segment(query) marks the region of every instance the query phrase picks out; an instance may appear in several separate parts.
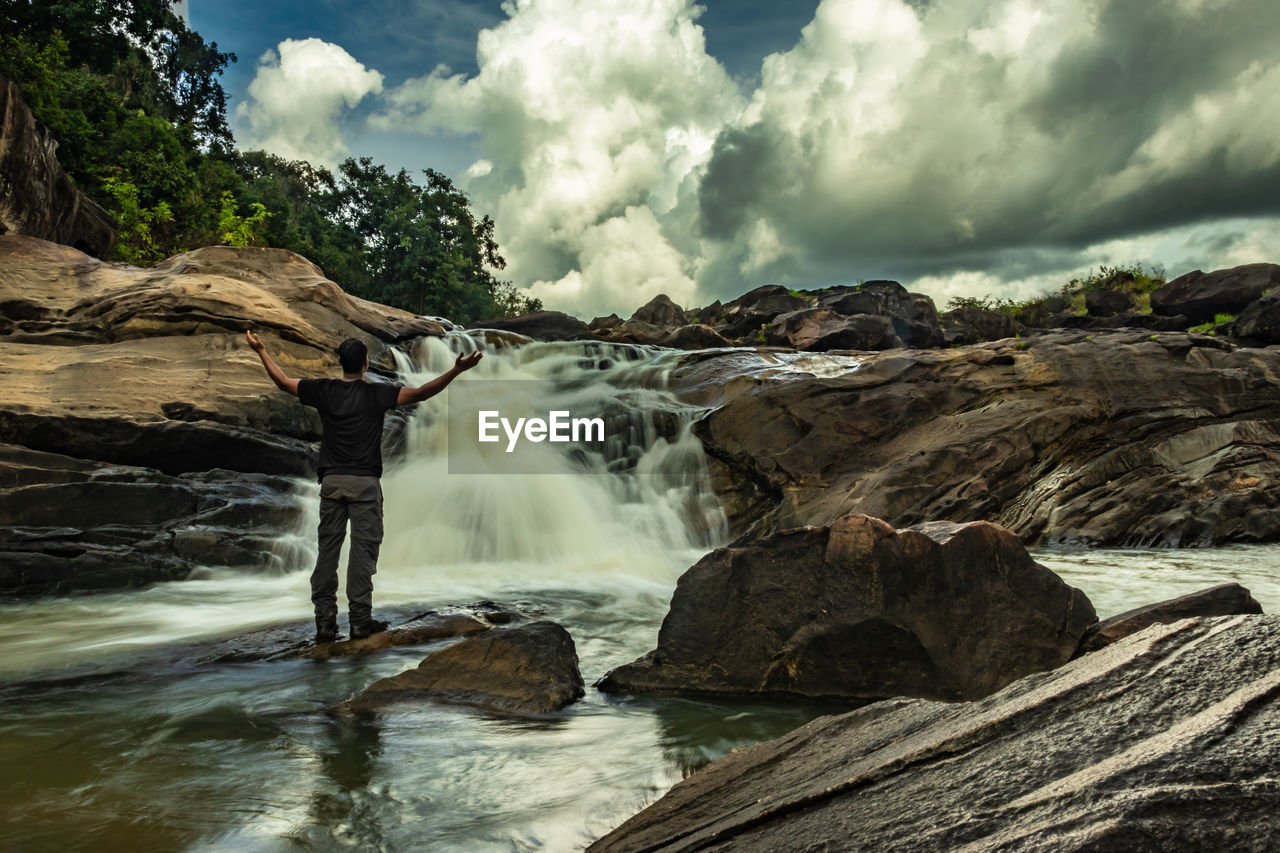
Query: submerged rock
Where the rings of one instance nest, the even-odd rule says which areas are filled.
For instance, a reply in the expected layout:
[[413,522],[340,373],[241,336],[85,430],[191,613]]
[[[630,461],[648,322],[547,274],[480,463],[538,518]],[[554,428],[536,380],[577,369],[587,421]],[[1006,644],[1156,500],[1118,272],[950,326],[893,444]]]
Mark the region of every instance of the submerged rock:
[[567,631],[555,622],[539,621],[516,627],[490,631],[429,655],[415,668],[378,681],[337,708],[341,711],[357,712],[373,710],[393,701],[424,699],[474,706],[493,711],[538,715],[559,710],[585,694],[574,643]]
[[959,704],[897,698],[838,716],[820,718],[782,738],[737,750],[676,785],[667,795],[589,847],[595,853],[713,850],[756,851],[802,850],[987,851],[1081,851],[1272,850],[1280,829],[1280,790],[1274,775],[1280,760],[1280,619],[1260,615],[1189,620],[1154,627],[1052,672],[1027,676],[987,699]]
[[1154,624],[1169,624],[1186,618],[1251,614],[1262,614],[1262,608],[1247,589],[1236,583],[1226,583],[1175,598],[1133,609],[1094,624],[1085,632],[1078,654],[1093,652],[1119,641]]
[[743,546],[718,549],[702,559],[680,578],[654,652],[605,676],[596,686],[610,692],[788,696],[872,700],[902,695],[947,699],[982,697],[1026,674],[1068,662],[1096,615],[1086,596],[1034,561],[1012,533],[989,523],[925,525],[918,530],[899,530],[865,515],[852,515],[826,528],[806,528],[780,532]]

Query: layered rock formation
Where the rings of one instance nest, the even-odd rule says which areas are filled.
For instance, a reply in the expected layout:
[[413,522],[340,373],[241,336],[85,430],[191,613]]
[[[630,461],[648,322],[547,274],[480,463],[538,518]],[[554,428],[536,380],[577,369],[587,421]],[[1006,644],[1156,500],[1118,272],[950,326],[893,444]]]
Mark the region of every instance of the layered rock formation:
[[24,592],[63,591],[182,577],[196,565],[256,565],[270,559],[263,541],[291,528],[298,509],[289,477],[311,477],[319,425],[315,414],[272,386],[242,335],[251,327],[262,335],[275,359],[294,376],[333,375],[338,368],[334,349],[347,336],[365,340],[377,365],[391,367],[389,345],[443,332],[441,323],[350,297],[307,260],[284,250],[212,247],[176,256],[148,270],[101,262],[67,246],[12,235],[0,236],[0,372],[6,391],[0,401],[0,442],[10,446],[0,462],[0,502],[12,508],[0,530],[0,552],[6,565],[0,590]]
[[902,699],[881,702],[841,716],[823,717],[777,740],[743,748],[693,774],[658,801],[588,848],[596,853],[714,850],[1077,851],[1270,850],[1280,830],[1280,791],[1274,771],[1280,760],[1280,618],[1241,616],[1161,624],[1052,672],[1028,676],[984,700],[958,704]]
[[899,530],[864,515],[853,515],[826,527],[784,531],[746,545],[712,551],[680,578],[654,652],[609,674],[596,686],[610,692],[780,696],[869,700],[900,696],[954,699],[982,697],[1026,674],[1060,665],[1072,658],[1086,629],[1097,620],[1087,597],[1032,560],[1014,534],[988,523],[924,525],[920,530]]
[[371,711],[391,702],[417,699],[469,705],[493,711],[526,714],[545,714],[561,709],[584,695],[575,646],[567,630],[552,621],[539,621],[512,628],[490,631],[429,655],[415,668],[376,682],[338,707],[341,712]]
[[57,143],[43,126],[39,124],[23,101],[18,85],[0,76],[0,187],[0,234],[25,235],[69,245],[98,257],[106,257],[115,239],[116,227],[113,218],[77,188],[56,158]]
[[853,358],[798,360],[762,353],[737,352],[690,359],[671,379],[688,397],[715,408],[695,426],[711,459],[713,478],[739,533],[828,524],[852,512],[866,513],[902,527],[933,520],[998,522],[1030,542],[1181,546],[1280,539],[1280,351],[1242,348],[1213,337],[1181,333],[1062,333],[949,350],[896,351]]

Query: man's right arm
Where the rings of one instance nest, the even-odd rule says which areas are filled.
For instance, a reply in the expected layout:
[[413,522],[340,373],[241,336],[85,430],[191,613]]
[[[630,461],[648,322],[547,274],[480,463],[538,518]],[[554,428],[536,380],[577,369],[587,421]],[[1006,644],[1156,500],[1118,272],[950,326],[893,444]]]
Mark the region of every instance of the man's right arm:
[[287,376],[267,353],[265,346],[257,335],[251,331],[246,331],[246,337],[250,347],[258,354],[268,375],[277,387],[294,396],[298,396],[298,386],[299,380]]

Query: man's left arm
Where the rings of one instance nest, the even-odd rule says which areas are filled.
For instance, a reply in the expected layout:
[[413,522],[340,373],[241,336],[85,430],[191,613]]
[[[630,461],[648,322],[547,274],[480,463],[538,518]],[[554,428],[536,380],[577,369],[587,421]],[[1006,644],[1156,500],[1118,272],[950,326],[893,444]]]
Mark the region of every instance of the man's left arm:
[[444,390],[459,374],[476,366],[482,357],[482,353],[478,351],[472,353],[458,356],[453,367],[439,376],[418,387],[401,387],[396,401],[397,406],[409,405],[423,401],[432,397]]
[[282,370],[267,353],[265,346],[259,337],[251,331],[246,331],[246,337],[249,345],[259,356],[268,375],[276,386],[282,390],[294,396],[298,396],[298,386],[299,380],[288,376]]

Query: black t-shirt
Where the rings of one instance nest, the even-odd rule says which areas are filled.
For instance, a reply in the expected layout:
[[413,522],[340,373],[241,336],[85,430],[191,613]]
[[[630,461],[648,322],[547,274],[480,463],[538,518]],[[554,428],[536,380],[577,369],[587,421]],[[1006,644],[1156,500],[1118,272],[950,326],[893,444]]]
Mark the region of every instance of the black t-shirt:
[[384,413],[395,407],[401,385],[323,378],[301,380],[298,384],[298,398],[304,404],[318,410],[323,426],[318,471],[321,480],[328,474],[350,474],[380,477],[382,473],[381,442]]

